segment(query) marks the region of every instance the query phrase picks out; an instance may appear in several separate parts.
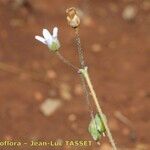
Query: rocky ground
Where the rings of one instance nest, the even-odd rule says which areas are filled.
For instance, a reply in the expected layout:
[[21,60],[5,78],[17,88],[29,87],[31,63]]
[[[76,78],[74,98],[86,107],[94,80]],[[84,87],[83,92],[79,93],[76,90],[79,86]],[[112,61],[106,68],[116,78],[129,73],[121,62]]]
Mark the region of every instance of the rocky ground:
[[[11,0],[0,0],[0,97],[0,139],[7,140],[12,139],[26,141],[34,139],[49,140],[49,139],[56,140],[75,139],[92,140],[87,130],[88,125],[90,118],[85,99],[82,93],[82,88],[80,84],[80,79],[77,73],[63,63],[54,55],[49,52],[47,47],[38,42],[34,38],[35,35],[41,35],[43,28],[47,28],[51,31],[54,26],[58,26],[59,30],[59,38],[61,42],[61,47],[60,52],[74,64],[79,66],[74,35],[74,31],[67,24],[65,10],[69,7],[73,6],[78,8],[81,16],[80,36],[85,54],[86,63],[89,67],[89,71],[98,97],[101,98],[101,105],[108,118],[108,122],[118,147],[122,150],[150,150],[149,129],[150,124],[149,115],[149,101],[150,96],[149,75],[150,75],[149,66],[150,43],[149,38],[150,32],[149,28],[150,24],[149,20],[150,16],[150,4],[149,0],[126,0],[114,1],[110,0],[106,1],[101,0],[93,2],[88,0],[81,1],[57,0],[33,0],[28,2],[22,3]],[[111,149],[106,137],[101,139],[101,150],[107,150]],[[91,150],[97,150],[100,148],[94,141],[91,147],[84,148]],[[76,148],[65,146],[61,149],[68,150]],[[27,150],[26,146],[19,149]],[[28,147],[28,150],[34,148]],[[42,146],[40,149],[45,150]]]

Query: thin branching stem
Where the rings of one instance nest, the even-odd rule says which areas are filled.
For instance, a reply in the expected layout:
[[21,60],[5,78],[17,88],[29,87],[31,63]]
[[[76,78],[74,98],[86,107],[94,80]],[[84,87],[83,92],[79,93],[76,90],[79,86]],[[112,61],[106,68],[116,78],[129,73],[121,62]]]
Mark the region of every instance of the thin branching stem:
[[[103,116],[103,113],[99,103],[98,99],[96,95],[96,93],[94,89],[88,73],[87,67],[85,67],[84,57],[82,48],[81,43],[80,37],[79,35],[79,31],[78,26],[76,29],[75,27],[75,32],[77,44],[78,53],[79,55],[79,59],[81,67],[80,71],[78,72],[82,73],[83,77],[81,77],[85,79],[84,81],[83,79],[81,80],[85,82],[86,80],[86,83],[83,84],[86,84],[87,83],[88,86],[92,96],[97,109],[99,113],[102,118],[102,120],[106,129],[107,135],[112,146],[113,150],[117,150],[115,143],[109,128],[107,122]],[[88,90],[86,89],[85,89],[86,91]],[[91,105],[90,102],[89,105]],[[92,110],[91,112],[93,113]],[[89,99],[88,100],[89,102]]]
[[116,145],[113,138],[110,130],[108,126],[107,122],[103,116],[103,113],[101,108],[97,97],[94,89],[90,78],[89,75],[87,68],[86,66],[84,69],[80,69],[80,72],[83,74],[89,88],[95,104],[98,111],[101,117],[103,122],[106,129],[107,135],[112,146],[113,150],[117,150]]
[[82,69],[83,67],[84,69],[85,65],[84,58],[83,49],[82,49],[80,37],[79,32],[79,28],[75,28],[75,34],[76,38],[77,48],[79,56],[79,61]]
[[60,52],[56,52],[56,54],[61,61],[69,66],[74,70],[78,72],[79,70],[79,68],[75,66],[68,60],[61,55]]
[[[85,64],[83,50],[81,44],[79,32],[79,28],[77,28],[79,27],[75,28],[75,32],[77,47],[78,53],[80,65],[82,69],[85,67]],[[93,121],[94,119],[94,113],[92,107],[92,105],[90,101],[88,88],[85,80],[83,75],[81,73],[80,75],[81,81],[84,93],[87,103],[89,109],[90,115],[92,119]]]
[[92,105],[90,101],[90,96],[89,98],[90,94],[89,96],[89,90],[86,83],[83,75],[81,73],[80,75],[81,81],[84,94],[87,102],[88,108],[90,115],[90,116],[92,119],[93,121],[94,119],[94,114]]

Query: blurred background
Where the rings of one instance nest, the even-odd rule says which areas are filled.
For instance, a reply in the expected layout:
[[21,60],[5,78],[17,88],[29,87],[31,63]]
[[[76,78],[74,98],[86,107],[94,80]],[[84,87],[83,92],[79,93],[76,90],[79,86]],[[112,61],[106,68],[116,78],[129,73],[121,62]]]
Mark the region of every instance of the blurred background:
[[[90,118],[86,101],[83,93],[78,74],[64,64],[53,54],[49,52],[47,47],[34,39],[34,35],[42,35],[42,29],[47,28],[50,32],[56,25],[59,29],[59,39],[61,43],[60,53],[74,64],[79,67],[74,31],[68,26],[65,13],[66,9],[73,6],[77,8],[81,17],[80,35],[87,65],[89,66],[89,71],[98,97],[101,98],[101,105],[108,118],[108,122],[118,147],[122,150],[150,150],[150,145],[149,130],[150,124],[149,113],[150,115],[149,106],[150,91],[149,80],[150,72],[149,68],[150,62],[150,27],[150,0],[119,0],[115,1],[111,0],[101,0],[97,1],[83,0],[72,1],[68,0],[0,0],[0,139],[10,140],[12,139],[25,141],[33,139],[50,140],[69,140],[73,139],[92,140],[87,130]],[[111,148],[106,138],[102,138],[100,146],[102,150],[110,150]],[[97,150],[100,148],[94,141],[91,147],[84,148],[91,150]],[[77,148],[64,146],[64,150],[76,149]],[[23,150],[27,149],[27,147],[22,147]],[[33,149],[28,146],[28,150]],[[38,148],[44,150],[44,148]]]

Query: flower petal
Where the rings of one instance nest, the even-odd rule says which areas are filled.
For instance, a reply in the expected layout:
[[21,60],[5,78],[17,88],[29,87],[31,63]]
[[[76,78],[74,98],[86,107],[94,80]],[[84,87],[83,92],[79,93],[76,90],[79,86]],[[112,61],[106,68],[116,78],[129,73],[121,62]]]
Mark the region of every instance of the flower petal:
[[44,38],[40,36],[35,36],[35,39],[43,43],[43,44],[47,44]]
[[52,37],[50,33],[47,29],[43,29],[43,35],[46,41],[47,40],[52,40]]
[[56,38],[58,33],[58,29],[59,28],[55,27],[53,29],[53,37]]

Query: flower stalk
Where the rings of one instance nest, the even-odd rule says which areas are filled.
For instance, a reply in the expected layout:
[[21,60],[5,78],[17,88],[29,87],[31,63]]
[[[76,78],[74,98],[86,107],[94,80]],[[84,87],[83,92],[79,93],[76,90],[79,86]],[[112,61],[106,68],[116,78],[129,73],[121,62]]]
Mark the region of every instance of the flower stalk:
[[79,68],[79,73],[83,74],[82,75],[81,77],[84,81],[84,78],[86,83],[87,83],[87,87],[88,86],[92,96],[98,112],[101,117],[106,130],[107,135],[112,146],[113,150],[117,150],[115,143],[109,128],[106,120],[104,117],[102,110],[99,103],[98,99],[96,95],[96,93],[94,89],[88,72],[88,67],[85,66],[83,52],[81,44],[80,36],[79,35],[79,31],[80,19],[75,8],[69,8],[68,10],[67,8],[67,12],[66,10],[68,24],[74,29],[76,38],[78,54],[79,54],[79,60],[81,68],[80,70]]
[[88,67],[83,68],[85,69],[80,69],[79,72],[83,75],[88,86],[92,96],[98,112],[101,117],[103,122],[106,129],[106,132],[110,142],[112,146],[113,150],[117,150],[115,143],[109,128],[106,120],[104,117],[102,110],[99,103],[98,99],[96,95],[96,93],[94,89],[88,72]]
[[[43,37],[39,36],[35,36],[36,39],[46,45],[47,45],[50,51],[55,53],[61,61],[62,61],[69,66],[73,67],[72,68],[80,73],[80,75],[85,93],[86,97],[90,109],[92,120],[94,117],[93,112],[89,98],[89,93],[90,91],[93,99],[97,110],[99,115],[100,115],[102,122],[104,126],[104,129],[106,129],[106,132],[109,140],[112,146],[112,148],[113,150],[117,150],[116,144],[115,143],[108,125],[107,121],[100,105],[91,81],[88,71],[88,67],[85,65],[83,51],[79,34],[79,30],[80,20],[79,16],[78,16],[75,8],[70,8],[66,10],[67,16],[67,20],[69,25],[74,29],[75,33],[77,47],[79,58],[80,66],[80,70],[79,68],[75,66],[63,57],[59,52],[60,44],[58,38],[57,40],[58,34],[58,29],[56,26],[53,30],[53,34],[51,36],[51,34],[47,29],[43,29]],[[96,129],[97,131],[99,130],[97,129]],[[89,88],[89,91],[88,90]]]
[[61,61],[72,68],[73,70],[78,71],[79,69],[79,68],[75,66],[68,60],[61,55],[59,51],[58,51],[55,53]]

